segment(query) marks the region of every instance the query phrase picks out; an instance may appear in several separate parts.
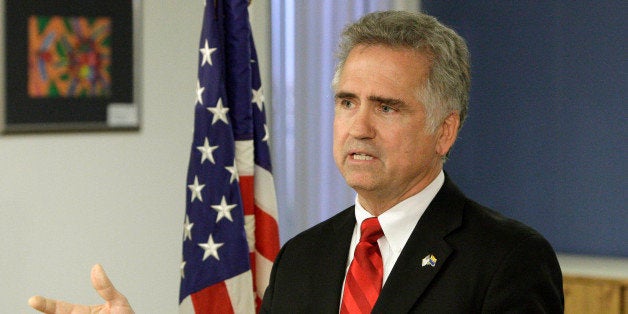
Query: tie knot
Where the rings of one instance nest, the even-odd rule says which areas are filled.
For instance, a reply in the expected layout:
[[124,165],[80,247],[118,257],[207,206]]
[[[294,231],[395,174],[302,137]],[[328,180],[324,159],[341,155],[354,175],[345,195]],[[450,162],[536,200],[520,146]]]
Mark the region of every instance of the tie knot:
[[360,241],[365,241],[374,245],[380,237],[384,235],[381,227],[377,218],[376,217],[372,217],[364,220],[361,225],[361,236]]

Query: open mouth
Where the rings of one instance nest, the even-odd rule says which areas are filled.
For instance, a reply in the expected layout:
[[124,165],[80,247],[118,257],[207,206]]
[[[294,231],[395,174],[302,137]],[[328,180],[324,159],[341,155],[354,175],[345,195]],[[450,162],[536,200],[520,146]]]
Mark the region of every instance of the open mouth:
[[354,153],[350,156],[352,156],[352,159],[357,160],[372,160],[373,158],[374,157],[365,154],[359,153]]

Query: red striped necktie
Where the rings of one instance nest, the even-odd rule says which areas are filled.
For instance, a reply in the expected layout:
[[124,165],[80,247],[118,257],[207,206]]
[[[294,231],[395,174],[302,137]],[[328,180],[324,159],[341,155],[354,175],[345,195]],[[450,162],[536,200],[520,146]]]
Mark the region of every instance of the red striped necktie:
[[372,217],[364,220],[361,225],[361,238],[355,250],[353,259],[346,276],[340,314],[357,313],[370,313],[378,297],[381,290],[383,277],[383,263],[377,240],[384,235],[381,227],[376,217]]

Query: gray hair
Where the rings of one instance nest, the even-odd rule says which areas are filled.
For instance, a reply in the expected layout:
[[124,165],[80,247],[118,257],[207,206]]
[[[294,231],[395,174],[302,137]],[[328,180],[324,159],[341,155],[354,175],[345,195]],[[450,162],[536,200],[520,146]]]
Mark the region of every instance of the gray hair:
[[440,23],[433,17],[417,12],[395,11],[385,11],[368,14],[356,22],[347,26],[342,35],[337,55],[338,61],[332,83],[333,88],[337,87],[339,77],[350,51],[358,45],[382,45],[397,48],[409,48],[428,55],[432,62],[431,68],[424,87],[418,96],[425,106],[427,114],[427,127],[429,132],[434,132],[446,117],[453,112],[459,112],[461,127],[466,117],[469,97],[470,83],[469,53],[465,41],[456,32]]

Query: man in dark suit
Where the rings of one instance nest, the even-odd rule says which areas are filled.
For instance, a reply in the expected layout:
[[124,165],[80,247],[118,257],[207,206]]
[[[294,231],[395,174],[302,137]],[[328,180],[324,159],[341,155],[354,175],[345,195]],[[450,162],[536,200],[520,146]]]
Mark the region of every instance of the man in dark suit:
[[[345,180],[357,193],[355,205],[288,241],[277,255],[261,311],[265,313],[505,313],[560,313],[564,310],[561,272],[553,249],[541,235],[527,226],[507,218],[466,198],[443,171],[443,165],[466,115],[470,82],[468,54],[465,42],[453,31],[425,14],[405,12],[381,12],[368,15],[348,27],[343,34],[333,86],[335,91],[334,159]],[[115,290],[100,267],[96,267],[92,274],[95,287],[107,302],[100,310],[133,313],[125,298]],[[30,302],[37,309],[48,313],[79,310],[79,306],[35,297]]]
[[[542,236],[527,226],[507,218],[466,198],[443,172],[443,164],[466,115],[470,82],[467,44],[454,32],[423,13],[381,12],[368,15],[348,27],[343,34],[333,86],[335,91],[334,159],[345,180],[357,193],[356,204],[288,241],[277,256],[263,302],[262,313],[352,313],[356,312],[391,313],[505,313],[560,313],[564,310],[561,272],[554,251]],[[362,245],[360,224],[371,217],[377,217],[381,230],[373,247],[377,262],[359,260],[356,264],[367,263],[362,269],[377,268],[381,279],[369,279],[358,284],[350,283],[353,278],[376,278],[353,273],[354,254],[358,259],[358,247]],[[376,280],[375,288],[367,287]]]

